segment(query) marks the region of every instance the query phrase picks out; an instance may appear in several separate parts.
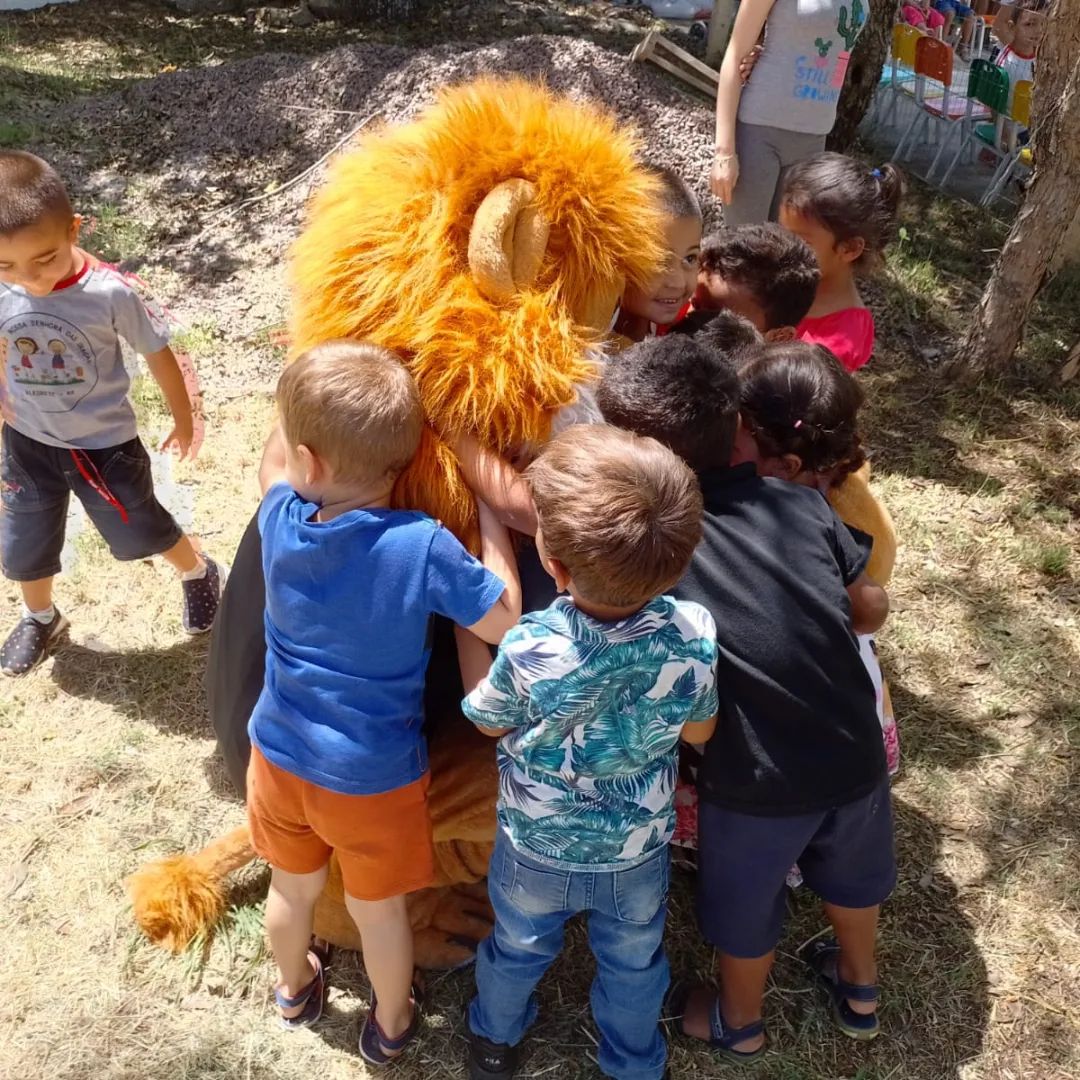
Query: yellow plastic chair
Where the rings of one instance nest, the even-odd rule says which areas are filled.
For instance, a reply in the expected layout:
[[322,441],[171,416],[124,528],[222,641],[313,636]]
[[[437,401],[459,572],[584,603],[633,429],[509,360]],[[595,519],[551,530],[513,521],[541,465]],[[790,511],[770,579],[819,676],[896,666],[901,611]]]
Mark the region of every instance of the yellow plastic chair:
[[892,30],[890,53],[890,63],[887,78],[883,78],[879,90],[885,93],[887,100],[880,119],[882,123],[894,121],[901,101],[914,101],[914,93],[916,50],[918,41],[923,35],[919,29],[905,23],[897,23]]
[[999,197],[1018,166],[1023,165],[1030,169],[1033,165],[1032,153],[1028,146],[1018,146],[1019,131],[1030,128],[1031,105],[1033,85],[1031,81],[1025,80],[1015,84],[1007,121],[1001,120],[996,127],[994,145],[987,143],[987,148],[1001,159],[998,167],[980,202],[981,206],[989,206]]

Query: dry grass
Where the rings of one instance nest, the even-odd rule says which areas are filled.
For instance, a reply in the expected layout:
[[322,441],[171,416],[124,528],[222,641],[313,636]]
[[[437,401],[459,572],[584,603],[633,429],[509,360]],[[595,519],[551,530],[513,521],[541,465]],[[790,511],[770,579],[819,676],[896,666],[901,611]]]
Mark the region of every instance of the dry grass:
[[[799,895],[766,1005],[773,1049],[755,1075],[772,1080],[1020,1080],[1060,1080],[1080,1074],[1080,812],[1078,804],[1080,635],[1080,386],[1057,387],[1051,360],[1076,311],[1075,282],[1061,282],[1037,315],[1022,385],[995,385],[961,395],[939,385],[925,349],[954,335],[1002,232],[981,216],[917,193],[908,217],[909,238],[876,294],[883,344],[867,382],[878,483],[897,520],[902,546],[893,592],[897,607],[882,642],[901,728],[904,772],[896,787],[900,881],[882,927],[883,1037],[867,1048],[836,1036],[792,953],[821,926],[810,896]],[[354,956],[336,957],[327,1020],[315,1031],[289,1035],[276,1030],[268,997],[271,974],[260,925],[265,873],[254,867],[237,881],[228,918],[218,934],[175,959],[151,948],[132,927],[121,883],[124,875],[152,856],[197,846],[243,817],[215,759],[200,685],[207,643],[181,635],[179,589],[161,565],[113,563],[96,536],[83,532],[57,598],[74,625],[70,642],[29,679],[0,684],[0,933],[1,1075],[108,1080],[364,1075],[353,1049],[368,987]],[[235,397],[256,345],[221,337],[209,309],[188,335],[193,352],[228,349],[233,384],[207,387],[208,438],[201,460],[175,471],[207,550],[229,557],[256,502],[255,468],[271,408],[265,390]],[[596,1077],[586,1000],[591,967],[581,926],[573,926],[567,951],[543,985],[543,1017],[530,1040],[523,1076]],[[462,1011],[472,986],[467,972],[433,979],[423,1040],[395,1073],[404,1078],[463,1075]],[[45,29],[77,25],[76,13],[36,16],[17,53],[24,72],[78,66],[91,86],[104,77],[75,34],[57,36],[46,54]],[[710,957],[693,930],[689,881],[678,877],[672,899],[670,950],[675,969],[707,972]],[[674,1076],[736,1076],[707,1052],[679,1041],[672,1052]],[[184,39],[188,64],[206,60],[216,21],[171,23],[164,42]],[[128,53],[171,64],[160,43],[116,31]],[[161,424],[160,402],[143,386],[136,397],[148,431]],[[0,625],[17,616],[13,589],[0,601]],[[120,249],[140,233],[116,227],[110,238]],[[162,275],[157,283],[174,297],[177,280]],[[141,19],[157,5],[131,5]],[[17,103],[18,86],[0,89]]]

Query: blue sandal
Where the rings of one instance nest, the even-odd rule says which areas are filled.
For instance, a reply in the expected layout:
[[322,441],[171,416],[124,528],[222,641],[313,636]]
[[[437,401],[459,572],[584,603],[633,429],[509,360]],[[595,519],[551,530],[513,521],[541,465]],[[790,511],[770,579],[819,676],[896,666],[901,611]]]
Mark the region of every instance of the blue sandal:
[[835,939],[829,938],[813,942],[803,951],[803,957],[820,985],[824,988],[829,997],[833,1017],[840,1030],[851,1038],[867,1041],[873,1039],[879,1034],[880,1026],[876,1013],[863,1014],[854,1011],[847,1002],[852,1001],[877,1004],[880,992],[875,984],[861,985],[849,983],[839,977],[837,970],[837,963],[841,950]]
[[323,1011],[325,992],[325,979],[323,961],[316,951],[310,949],[307,955],[316,975],[295,997],[287,997],[275,986],[274,991],[275,1003],[282,1009],[290,1009],[304,1006],[299,1014],[288,1018],[282,1014],[279,1018],[281,1027],[287,1030],[294,1030],[311,1026],[320,1019]]
[[[767,1043],[753,1051],[734,1050],[735,1045],[764,1033],[764,1020],[758,1019],[740,1028],[732,1028],[724,1021],[720,1009],[719,994],[713,994],[708,1016],[710,1035],[706,1044],[720,1056],[730,1061],[746,1064],[757,1061],[764,1056]],[[680,1035],[695,1038],[685,1030],[684,1021],[686,1007],[692,988],[688,983],[676,983],[669,992],[664,1011],[665,1017],[670,1020]]]
[[359,1042],[359,1052],[368,1064],[378,1067],[390,1065],[399,1058],[418,1032],[423,1001],[423,992],[414,981],[410,993],[410,1000],[413,1007],[412,1017],[408,1026],[397,1038],[389,1038],[382,1029],[375,1018],[377,999],[373,990],[371,995],[369,1010],[362,1027]]

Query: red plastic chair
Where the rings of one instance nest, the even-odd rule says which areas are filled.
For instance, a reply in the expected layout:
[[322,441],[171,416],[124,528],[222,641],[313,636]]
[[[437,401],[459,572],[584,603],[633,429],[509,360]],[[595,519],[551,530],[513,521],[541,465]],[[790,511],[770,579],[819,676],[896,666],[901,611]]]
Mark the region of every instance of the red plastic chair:
[[[931,131],[936,123],[952,124],[962,120],[966,109],[966,98],[951,91],[953,72],[954,52],[950,46],[934,38],[922,36],[916,45],[915,70],[916,75],[915,96],[917,110],[894,151],[892,161],[900,160],[916,146],[916,137],[924,127]],[[941,97],[927,98],[927,85],[941,86]]]

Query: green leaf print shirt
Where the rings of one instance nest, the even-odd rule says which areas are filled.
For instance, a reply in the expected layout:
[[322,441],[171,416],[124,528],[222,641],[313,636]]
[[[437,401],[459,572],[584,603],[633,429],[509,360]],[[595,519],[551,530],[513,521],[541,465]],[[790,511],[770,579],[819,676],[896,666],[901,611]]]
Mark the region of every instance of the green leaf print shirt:
[[543,611],[527,615],[505,636],[489,674],[462,704],[467,717],[481,728],[514,728],[500,740],[498,820],[516,848],[540,860],[593,869],[621,869],[643,860],[668,843],[673,832],[678,739],[684,723],[708,720],[719,708],[715,683],[716,631],[712,616],[701,606],[662,595],[625,620],[606,624],[583,613],[565,596]]

